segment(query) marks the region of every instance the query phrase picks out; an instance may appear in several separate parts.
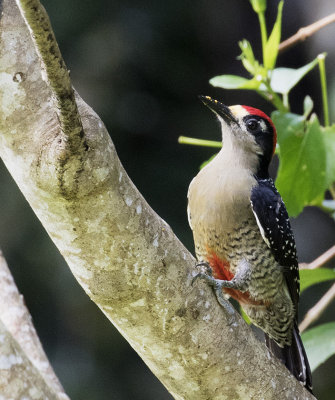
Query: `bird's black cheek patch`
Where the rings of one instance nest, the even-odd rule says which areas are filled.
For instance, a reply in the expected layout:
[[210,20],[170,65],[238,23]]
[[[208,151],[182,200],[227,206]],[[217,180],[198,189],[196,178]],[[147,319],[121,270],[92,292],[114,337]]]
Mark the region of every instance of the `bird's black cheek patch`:
[[273,136],[269,133],[270,134],[258,133],[260,134],[256,134],[255,137],[256,142],[261,148],[263,152],[263,154],[267,159],[271,159],[272,155],[273,145]]

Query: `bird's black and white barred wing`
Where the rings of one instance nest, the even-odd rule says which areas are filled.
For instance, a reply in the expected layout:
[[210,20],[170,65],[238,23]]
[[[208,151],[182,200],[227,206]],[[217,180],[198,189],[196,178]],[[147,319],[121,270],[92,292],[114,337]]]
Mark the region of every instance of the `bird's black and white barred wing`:
[[285,205],[271,178],[258,180],[258,184],[252,189],[251,196],[251,206],[261,233],[264,240],[269,247],[275,259],[284,269],[284,274],[290,294],[297,313],[300,287],[299,278],[299,273],[296,250],[295,242],[288,215]]

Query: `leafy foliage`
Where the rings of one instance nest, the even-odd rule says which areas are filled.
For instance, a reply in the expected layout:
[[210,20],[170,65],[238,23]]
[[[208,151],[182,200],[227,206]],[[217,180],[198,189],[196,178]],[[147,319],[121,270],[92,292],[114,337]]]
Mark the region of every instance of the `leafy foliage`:
[[264,64],[265,68],[270,70],[274,68],[278,54],[279,46],[281,37],[281,33],[282,11],[284,2],[280,1],[278,8],[277,18],[272,31],[265,45],[264,54]]
[[334,183],[335,179],[335,124],[331,125],[331,126],[323,128],[322,129],[323,138],[326,150],[326,183],[327,187],[328,187]]
[[308,269],[304,269],[300,270],[300,281],[301,279],[300,290],[301,292],[313,285],[319,283],[331,280],[335,280],[335,270],[326,268],[319,268],[317,269],[310,270]]
[[331,322],[329,323],[323,324],[302,333],[302,339],[309,359],[311,370],[314,371],[317,367],[323,363],[330,357],[335,354],[335,322]]
[[288,95],[291,90],[302,80],[305,75],[309,72],[318,64],[318,60],[316,59],[304,66],[297,69],[289,68],[277,68],[272,71],[271,76],[271,87],[276,93],[280,93],[284,95]]
[[306,120],[306,117],[290,113],[281,113],[277,111],[272,114],[273,120],[277,128],[280,153],[280,164],[276,184],[287,206],[290,215],[295,216],[299,214],[306,205],[320,205],[323,199],[324,193],[327,187],[326,182],[326,151],[323,137],[318,119],[314,114],[310,120]]
[[318,119],[314,113],[310,119],[307,118],[312,106],[309,99],[305,99],[305,111],[304,115],[299,115],[291,113],[283,113],[276,111],[272,113],[272,118],[277,128],[278,135],[280,163],[276,184],[287,206],[290,215],[295,216],[299,214],[305,206],[312,205],[322,206],[325,191],[335,180],[335,125],[325,128],[321,126]]
[[210,82],[213,86],[219,87],[227,89],[256,89],[260,86],[261,82],[254,78],[252,79],[247,79],[239,76],[231,75],[221,75],[223,76],[218,76],[211,79]]

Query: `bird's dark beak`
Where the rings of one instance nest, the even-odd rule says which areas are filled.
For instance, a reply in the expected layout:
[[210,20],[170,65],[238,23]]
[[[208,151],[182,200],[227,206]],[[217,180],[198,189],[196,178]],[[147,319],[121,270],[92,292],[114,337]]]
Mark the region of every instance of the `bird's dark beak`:
[[200,95],[199,97],[202,102],[215,113],[220,117],[229,125],[233,123],[239,124],[238,123],[238,122],[233,115],[228,107],[220,102],[208,96],[204,96]]

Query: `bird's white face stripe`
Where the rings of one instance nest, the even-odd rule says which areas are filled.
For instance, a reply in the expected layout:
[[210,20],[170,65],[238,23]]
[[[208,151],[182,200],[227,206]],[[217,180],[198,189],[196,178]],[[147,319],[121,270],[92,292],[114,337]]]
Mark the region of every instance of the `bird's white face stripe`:
[[235,106],[230,106],[229,108],[235,118],[238,120],[242,119],[244,117],[249,114],[248,112],[243,106],[239,105],[233,105]]
[[260,125],[263,132],[265,132],[267,129],[267,127],[265,122],[262,118],[260,121]]

